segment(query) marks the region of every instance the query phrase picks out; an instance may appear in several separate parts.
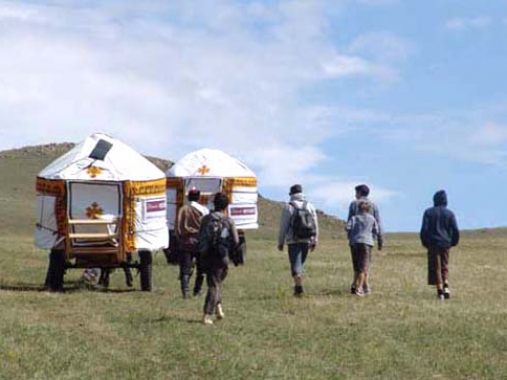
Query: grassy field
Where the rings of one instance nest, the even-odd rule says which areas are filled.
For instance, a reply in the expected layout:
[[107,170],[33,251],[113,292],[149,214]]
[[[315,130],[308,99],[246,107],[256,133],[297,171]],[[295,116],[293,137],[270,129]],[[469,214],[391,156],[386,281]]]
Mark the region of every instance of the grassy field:
[[293,298],[286,254],[275,251],[274,241],[251,239],[247,266],[231,269],[224,288],[224,304],[226,319],[210,327],[200,324],[203,297],[186,300],[180,298],[176,267],[167,266],[161,253],[155,257],[155,290],[152,294],[128,290],[123,283],[123,273],[113,273],[110,291],[83,288],[76,281],[80,272],[75,270],[68,273],[65,295],[39,291],[46,271],[47,254],[34,248],[30,235],[0,234],[0,379],[357,379],[372,378],[395,379],[507,379],[507,331],[505,250],[507,234],[500,232],[494,234],[474,233],[465,237],[460,248],[452,252],[451,267],[453,298],[446,302],[437,301],[433,289],[425,285],[425,256],[414,235],[391,235],[386,250],[375,254],[372,277],[373,293],[370,297],[359,299],[347,294],[351,273],[348,249],[343,239],[327,240],[309,258],[307,269],[307,295],[302,299]]
[[367,298],[357,299],[347,293],[351,278],[351,265],[342,222],[320,213],[323,241],[318,250],[310,255],[307,267],[306,298],[294,299],[286,254],[276,251],[274,242],[281,204],[264,199],[260,200],[261,229],[249,235],[249,252],[246,266],[232,269],[223,289],[226,319],[210,327],[200,324],[203,298],[181,300],[176,268],[167,265],[161,252],[155,256],[154,269],[155,289],[151,294],[127,289],[122,272],[113,274],[109,292],[99,287],[87,288],[78,282],[81,271],[69,270],[64,295],[41,291],[47,266],[47,252],[35,249],[32,238],[35,220],[34,199],[35,175],[46,165],[71,147],[59,144],[0,153],[0,309],[0,379],[346,379],[507,379],[507,305],[505,251],[507,244],[507,230],[485,230],[466,233],[459,248],[451,253],[451,283],[454,297],[449,301],[437,302],[433,288],[426,286],[426,258],[415,234],[388,235],[386,248],[382,253],[375,252],[372,276],[373,295]]

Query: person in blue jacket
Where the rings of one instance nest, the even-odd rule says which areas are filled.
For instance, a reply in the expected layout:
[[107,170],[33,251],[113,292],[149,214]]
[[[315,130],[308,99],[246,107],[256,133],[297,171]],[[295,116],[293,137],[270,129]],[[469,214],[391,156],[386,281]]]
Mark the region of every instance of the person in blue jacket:
[[438,300],[450,299],[450,292],[448,279],[449,271],[448,266],[450,249],[458,245],[459,241],[460,235],[455,215],[451,210],[447,208],[447,195],[444,190],[440,190],[433,196],[434,207],[428,208],[424,213],[422,225],[420,233],[420,238],[423,246],[428,249],[428,285],[436,285]]

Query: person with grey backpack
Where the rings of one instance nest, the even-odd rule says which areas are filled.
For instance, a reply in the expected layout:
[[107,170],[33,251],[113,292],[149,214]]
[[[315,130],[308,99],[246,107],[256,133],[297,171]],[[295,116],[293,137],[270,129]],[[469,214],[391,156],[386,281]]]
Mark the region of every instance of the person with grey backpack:
[[309,251],[315,250],[318,242],[318,220],[316,211],[313,205],[306,200],[301,185],[297,184],[290,187],[290,201],[285,204],[282,210],[278,240],[278,250],[283,252],[284,244],[287,243],[292,276],[294,280],[294,295],[298,297],[302,296],[304,292],[303,283],[303,275],[305,262]]

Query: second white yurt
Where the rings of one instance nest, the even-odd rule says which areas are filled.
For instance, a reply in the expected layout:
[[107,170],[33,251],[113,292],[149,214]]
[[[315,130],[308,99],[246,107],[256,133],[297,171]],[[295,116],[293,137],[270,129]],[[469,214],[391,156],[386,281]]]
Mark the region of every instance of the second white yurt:
[[257,178],[253,171],[248,168],[245,164],[220,150],[212,149],[202,149],[188,154],[175,163],[167,172],[167,218],[170,229],[174,229],[174,223],[178,210],[184,203],[189,189],[195,187],[201,191],[201,203],[212,209],[212,197],[218,192],[222,191],[228,195],[230,204],[227,211],[229,216],[233,219],[238,229],[245,230],[258,228],[258,210],[257,203],[258,199]]

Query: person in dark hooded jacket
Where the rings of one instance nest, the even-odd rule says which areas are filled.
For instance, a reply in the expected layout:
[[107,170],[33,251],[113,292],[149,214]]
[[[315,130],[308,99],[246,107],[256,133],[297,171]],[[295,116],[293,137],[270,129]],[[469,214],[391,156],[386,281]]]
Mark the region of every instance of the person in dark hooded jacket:
[[433,196],[434,207],[428,208],[424,213],[420,236],[422,245],[428,249],[428,285],[436,285],[437,289],[437,295],[439,299],[450,299],[450,293],[448,279],[448,273],[449,253],[451,248],[458,245],[460,235],[455,215],[452,211],[447,208],[447,195],[444,190],[440,190]]

